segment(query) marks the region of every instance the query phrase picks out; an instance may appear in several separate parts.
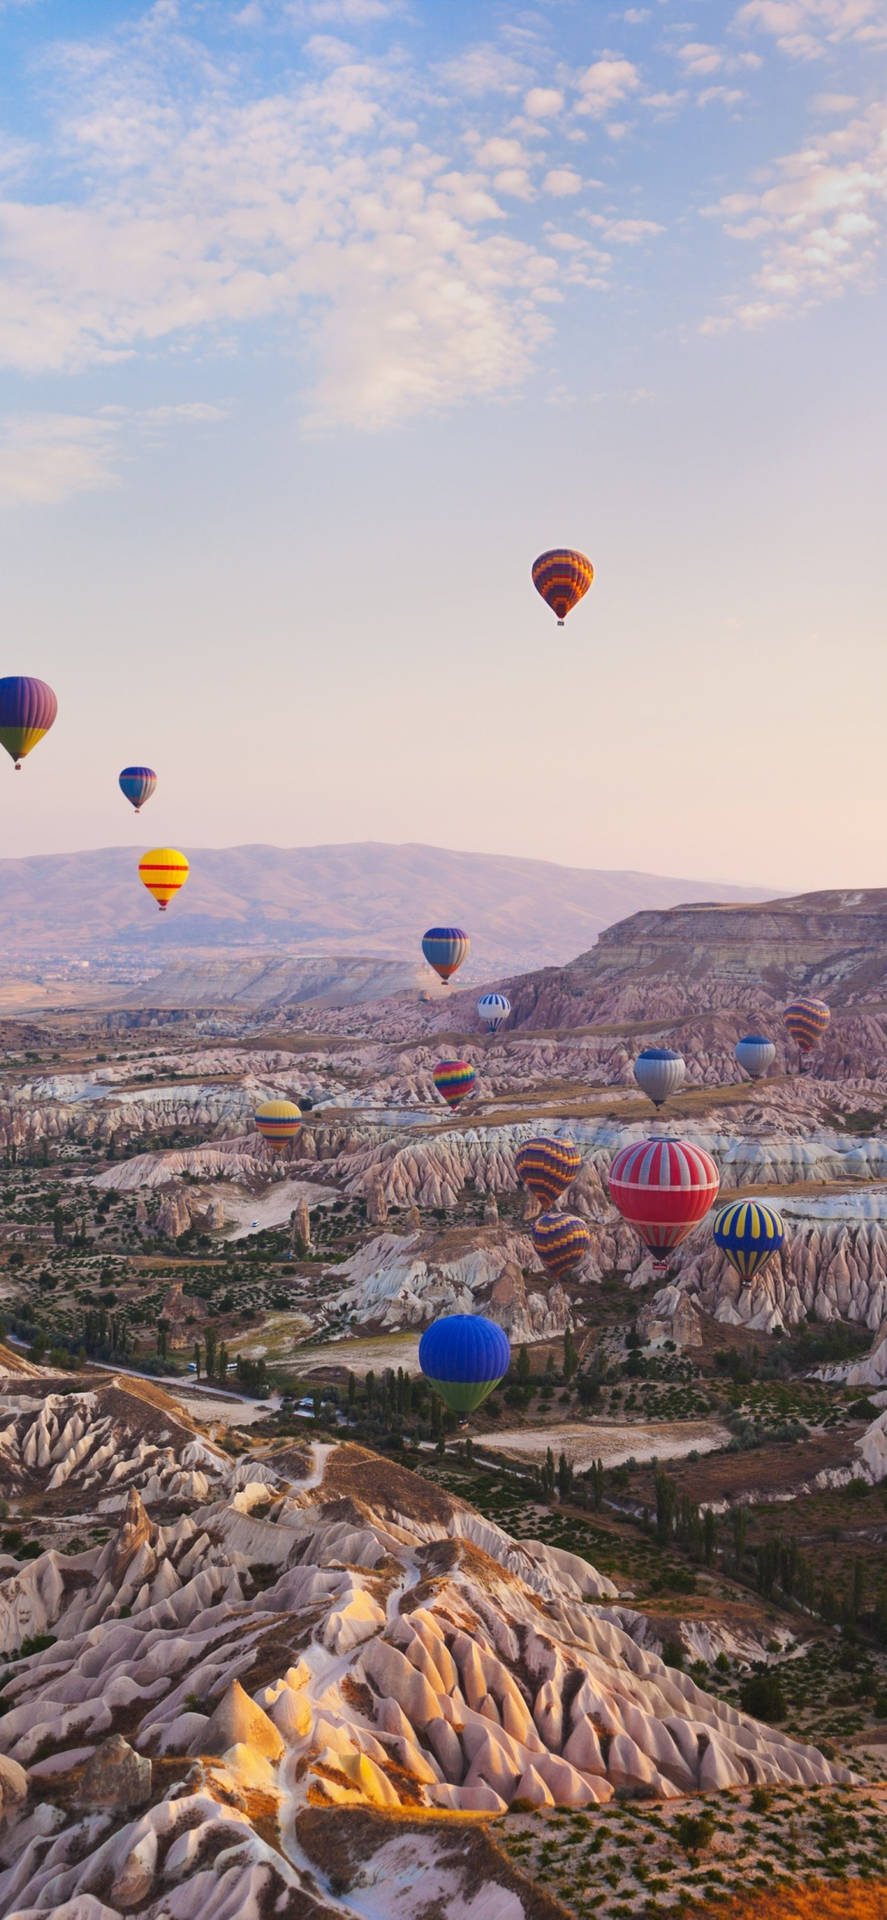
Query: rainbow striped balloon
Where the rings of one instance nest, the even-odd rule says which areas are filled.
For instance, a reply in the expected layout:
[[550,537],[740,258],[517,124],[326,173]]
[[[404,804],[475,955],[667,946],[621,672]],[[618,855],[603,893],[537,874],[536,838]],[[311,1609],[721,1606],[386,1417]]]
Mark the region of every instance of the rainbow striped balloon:
[[434,1086],[451,1109],[455,1110],[475,1089],[477,1084],[477,1072],[469,1063],[459,1060],[443,1060],[438,1063],[432,1074]]
[[534,1247],[544,1267],[552,1278],[559,1281],[575,1269],[589,1249],[591,1240],[589,1229],[585,1222],[579,1217],[558,1211],[551,1211],[540,1214],[533,1225],[532,1238]]
[[741,1200],[732,1203],[718,1211],[713,1221],[713,1235],[715,1241],[742,1280],[750,1281],[768,1259],[782,1244],[785,1230],[782,1219],[775,1210],[757,1201]]
[[300,1107],[288,1100],[276,1099],[265,1103],[255,1112],[255,1128],[276,1154],[282,1154],[299,1132],[302,1122]]
[[180,851],[169,848],[155,848],[145,854],[139,864],[139,875],[147,889],[157,901],[160,911],[166,911],[169,902],[187,881],[189,870],[189,861]]
[[0,680],[0,742],[15,762],[16,770],[20,770],[22,760],[51,728],[57,716],[57,698],[52,688],[41,680],[23,676],[8,676]]
[[581,1166],[581,1154],[572,1141],[540,1135],[522,1145],[515,1156],[515,1166],[519,1180],[546,1205],[551,1206],[576,1176]]
[[785,1009],[783,1017],[784,1025],[801,1052],[808,1052],[827,1030],[831,1016],[829,1006],[818,998],[799,998]]
[[557,549],[546,551],[537,558],[532,567],[532,579],[537,591],[549,607],[555,612],[559,626],[563,626],[566,616],[587,592],[594,578],[594,569],[590,560],[578,550]]

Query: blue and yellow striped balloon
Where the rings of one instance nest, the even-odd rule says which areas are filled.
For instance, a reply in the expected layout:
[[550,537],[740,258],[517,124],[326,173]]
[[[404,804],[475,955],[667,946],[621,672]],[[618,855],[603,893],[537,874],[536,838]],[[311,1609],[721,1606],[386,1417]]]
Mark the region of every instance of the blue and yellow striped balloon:
[[783,1221],[775,1210],[756,1200],[738,1200],[720,1209],[714,1218],[713,1231],[715,1241],[742,1280],[750,1281],[768,1259],[782,1244],[785,1232]]

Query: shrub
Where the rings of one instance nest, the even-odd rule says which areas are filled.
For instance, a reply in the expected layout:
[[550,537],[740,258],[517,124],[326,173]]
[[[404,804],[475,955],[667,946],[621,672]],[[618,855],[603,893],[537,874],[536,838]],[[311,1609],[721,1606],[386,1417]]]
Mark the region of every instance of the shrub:
[[786,1715],[786,1702],[780,1675],[772,1670],[760,1670],[744,1678],[740,1688],[740,1704],[743,1710],[755,1717],[770,1723],[782,1721]]

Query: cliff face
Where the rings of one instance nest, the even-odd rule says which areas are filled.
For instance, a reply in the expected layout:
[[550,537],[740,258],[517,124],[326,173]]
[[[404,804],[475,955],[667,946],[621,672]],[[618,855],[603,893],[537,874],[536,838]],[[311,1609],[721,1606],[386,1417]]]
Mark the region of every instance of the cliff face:
[[799,991],[819,994],[837,1008],[879,1003],[887,990],[887,889],[815,893],[763,904],[689,904],[665,911],[640,912],[601,933],[596,947],[563,968],[520,976],[507,984],[513,1007],[512,1025],[539,1028],[587,1025],[610,1019],[670,1018],[729,1010],[763,1015]]

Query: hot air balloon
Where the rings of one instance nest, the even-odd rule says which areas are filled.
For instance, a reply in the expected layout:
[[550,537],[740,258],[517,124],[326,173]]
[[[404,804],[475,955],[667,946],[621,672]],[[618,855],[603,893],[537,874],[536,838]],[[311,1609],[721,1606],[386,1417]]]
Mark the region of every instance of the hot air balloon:
[[753,1200],[739,1200],[719,1209],[713,1223],[714,1240],[742,1280],[750,1281],[774,1251],[781,1246],[784,1236],[784,1223],[775,1209]]
[[549,1208],[576,1176],[581,1165],[581,1154],[572,1141],[540,1135],[523,1144],[518,1150],[515,1157],[516,1172],[522,1183]]
[[491,992],[482,996],[477,1003],[477,1014],[492,1035],[496,1035],[511,1013],[511,1004],[506,995],[499,992]]
[[27,677],[13,676],[0,679],[0,741],[15,762],[16,770],[20,770],[22,760],[52,727],[57,715],[57,700],[53,689],[41,680]]
[[510,1365],[510,1347],[506,1335],[498,1324],[482,1316],[452,1315],[437,1320],[423,1333],[419,1347],[419,1362],[422,1372],[452,1410],[463,1415],[474,1411],[502,1380]]
[[126,799],[130,801],[136,813],[140,812],[142,806],[154,793],[157,783],[157,775],[152,769],[145,766],[127,766],[120,772],[118,784]]
[[649,1048],[642,1051],[635,1062],[633,1070],[635,1079],[642,1092],[648,1096],[658,1109],[684,1082],[686,1070],[684,1058],[680,1055],[667,1049]]
[[434,1086],[451,1109],[455,1110],[475,1089],[477,1084],[477,1072],[469,1063],[459,1060],[442,1060],[434,1069],[432,1075]]
[[302,1122],[299,1106],[286,1099],[274,1099],[264,1103],[255,1113],[255,1127],[275,1155],[283,1154],[299,1132]]
[[682,1242],[712,1206],[719,1189],[719,1170],[705,1150],[684,1141],[661,1138],[632,1143],[619,1151],[610,1166],[608,1181],[611,1198],[623,1217],[656,1257],[657,1268],[668,1267],[668,1254]]
[[469,937],[462,929],[451,927],[433,927],[426,932],[421,943],[424,957],[446,984],[467,956],[470,944]]
[[145,886],[157,901],[160,911],[166,911],[169,902],[186,882],[189,872],[189,862],[180,851],[169,848],[154,848],[144,855],[139,864],[139,874]]
[[591,1240],[589,1229],[582,1218],[559,1211],[549,1211],[539,1215],[533,1225],[532,1234],[533,1245],[548,1274],[558,1282],[573,1271],[588,1250]]
[[594,569],[590,560],[579,551],[570,549],[557,549],[544,552],[533,562],[532,579],[537,591],[549,607],[556,613],[558,626],[563,626],[566,616],[587,592],[594,578]]
[[831,1018],[829,1006],[821,1000],[814,998],[799,998],[786,1008],[783,1015],[784,1025],[802,1053],[808,1052],[827,1029]]
[[754,1080],[766,1076],[772,1066],[776,1056],[776,1049],[774,1043],[765,1037],[757,1034],[742,1037],[738,1042],[735,1049],[735,1057],[740,1067]]

